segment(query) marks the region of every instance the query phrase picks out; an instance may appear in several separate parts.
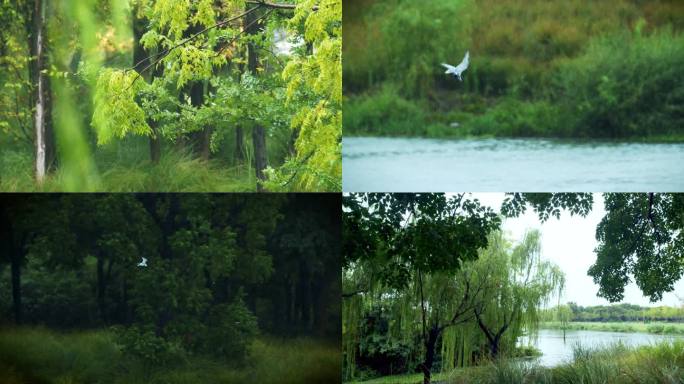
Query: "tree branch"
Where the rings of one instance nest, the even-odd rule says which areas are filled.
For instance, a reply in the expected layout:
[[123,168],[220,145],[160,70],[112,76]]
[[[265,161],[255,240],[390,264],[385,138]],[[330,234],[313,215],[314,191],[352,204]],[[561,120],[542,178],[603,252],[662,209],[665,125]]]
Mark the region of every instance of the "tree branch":
[[[220,27],[245,16],[258,9],[260,6],[258,5],[238,15],[222,21],[206,28],[182,40],[178,43],[162,51],[142,59],[132,67],[127,70],[133,70],[145,61],[150,60],[154,57],[160,56],[153,61],[136,74],[137,75],[128,87],[130,88],[141,76],[142,73],[155,66],[162,60],[169,55],[171,51],[195,39],[199,36],[215,28]],[[250,26],[248,26],[230,41],[233,41],[245,31]],[[217,54],[222,51],[222,48]]]
[[[249,0],[245,2],[251,4],[259,4],[259,5],[275,9],[292,10],[296,9],[296,4],[280,3],[274,3],[265,1],[253,0]],[[312,9],[313,11],[317,11],[319,7],[317,6],[313,6]]]

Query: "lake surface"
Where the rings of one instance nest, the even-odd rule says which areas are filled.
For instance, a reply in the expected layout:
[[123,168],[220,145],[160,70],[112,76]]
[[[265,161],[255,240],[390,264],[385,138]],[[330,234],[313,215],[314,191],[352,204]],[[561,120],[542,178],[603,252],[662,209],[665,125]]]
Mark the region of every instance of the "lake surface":
[[[678,335],[663,335],[644,333],[611,332],[582,330],[572,331],[566,331],[566,336],[564,342],[562,330],[557,330],[541,329],[539,331],[538,338],[532,343],[544,354],[538,358],[538,362],[544,366],[554,366],[566,362],[571,362],[573,359],[573,345],[580,343],[584,346],[589,347],[598,347],[607,346],[619,342],[629,346],[635,346],[653,344],[667,340],[684,339],[684,336]],[[526,338],[524,337],[520,339],[520,343],[527,343]]]
[[653,144],[600,142],[575,142],[535,139],[492,139],[446,140],[411,138],[389,138],[345,137],[343,141],[343,190],[351,192],[437,192],[460,191],[495,192],[509,191],[524,192],[574,191],[628,192],[684,192],[684,144]]

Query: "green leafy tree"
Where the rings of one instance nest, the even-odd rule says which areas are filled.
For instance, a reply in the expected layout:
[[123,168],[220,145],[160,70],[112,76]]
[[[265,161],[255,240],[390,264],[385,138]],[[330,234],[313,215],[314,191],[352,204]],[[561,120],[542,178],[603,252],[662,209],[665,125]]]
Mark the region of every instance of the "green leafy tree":
[[[444,330],[461,322],[471,308],[469,283],[455,278],[454,274],[461,269],[464,262],[478,258],[478,250],[487,246],[489,233],[500,225],[499,217],[489,208],[481,206],[477,200],[470,200],[461,195],[449,198],[442,194],[351,194],[344,199],[345,266],[364,265],[364,273],[372,273],[371,286],[361,286],[348,293],[354,302],[345,305],[345,313],[349,318],[346,322],[349,328],[345,330],[347,340],[354,340],[356,336],[358,317],[352,317],[352,312],[358,313],[364,297],[373,296],[373,289],[390,289],[406,299],[407,328],[416,323],[421,324],[418,333],[423,344],[424,358],[419,366],[424,374],[424,383],[430,383],[437,342]],[[456,290],[465,285],[464,293],[458,296],[458,301],[450,301],[445,293],[450,285]],[[349,363],[353,364],[353,349],[347,348]],[[363,245],[356,241],[356,233],[365,241]],[[433,295],[438,295],[442,299],[436,300]],[[408,308],[421,308],[411,312]],[[444,306],[437,306],[436,301]]]
[[[682,252],[684,245],[682,212],[684,212],[684,194],[648,193],[633,194],[617,193],[605,193],[604,198],[606,214],[597,227],[596,238],[599,243],[595,251],[597,255],[596,263],[588,270],[589,274],[600,287],[598,294],[612,302],[620,301],[624,296],[624,288],[633,276],[636,283],[645,295],[653,301],[661,300],[663,293],[674,290],[674,283],[679,280],[684,273],[684,265],[682,261]],[[504,215],[515,217],[524,212],[530,204],[543,222],[552,216],[558,218],[563,210],[583,216],[587,215],[592,209],[593,201],[591,194],[585,193],[573,193],[521,194],[510,194],[504,202],[501,209]]]

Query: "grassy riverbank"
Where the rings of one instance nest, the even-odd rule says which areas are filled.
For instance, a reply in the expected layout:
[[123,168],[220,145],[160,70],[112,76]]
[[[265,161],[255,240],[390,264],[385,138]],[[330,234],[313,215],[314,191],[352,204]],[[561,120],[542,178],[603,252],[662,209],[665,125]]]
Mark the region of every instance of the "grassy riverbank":
[[[524,383],[531,384],[600,383],[604,384],[655,383],[684,383],[684,341],[679,341],[662,343],[657,345],[632,348],[619,344],[604,349],[588,349],[577,347],[574,351],[574,361],[551,368],[542,367],[534,364],[504,361],[471,368],[460,369],[434,376],[434,382],[453,384],[475,383],[488,384]],[[364,382],[353,382],[357,384],[422,384],[422,375],[413,375],[391,376]]]
[[0,329],[0,384],[36,384],[125,383],[130,384],[145,383],[184,384],[207,383],[256,383],[260,384],[281,383],[328,383],[338,381],[341,369],[339,349],[307,339],[283,340],[261,338],[252,345],[246,365],[236,366],[227,361],[222,361],[196,356],[188,356],[183,362],[167,366],[148,365],[122,354],[111,332],[103,330],[62,333],[40,328]]
[[[658,334],[663,334],[684,335],[684,323],[651,322],[647,323],[639,322],[569,322],[565,327],[566,330],[583,330],[600,331],[623,332],[640,332]],[[560,322],[545,322],[540,324],[540,328],[545,329],[555,329],[560,330],[564,328]]]
[[[513,0],[438,0],[427,4],[406,2],[358,0],[345,6],[344,29],[345,38],[344,55],[344,135],[447,137],[519,137],[619,139],[637,141],[684,142],[682,114],[684,106],[684,82],[680,68],[684,66],[683,3],[674,1],[646,2],[611,0],[600,3],[532,0],[523,4]],[[461,82],[445,75],[440,62],[458,63],[467,49],[471,52],[470,65]]]

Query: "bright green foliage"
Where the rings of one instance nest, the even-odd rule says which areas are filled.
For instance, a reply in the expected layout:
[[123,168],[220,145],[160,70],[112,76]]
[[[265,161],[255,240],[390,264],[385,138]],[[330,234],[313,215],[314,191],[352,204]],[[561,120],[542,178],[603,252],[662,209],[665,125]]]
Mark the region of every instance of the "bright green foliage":
[[548,261],[541,260],[540,243],[540,234],[536,230],[527,233],[520,243],[512,249],[500,233],[494,233],[487,249],[483,251],[478,261],[474,265],[473,276],[484,284],[481,304],[475,308],[478,323],[485,333],[489,344],[490,351],[496,356],[499,342],[505,349],[512,350],[523,331],[534,333],[537,329],[540,319],[541,307],[547,304],[552,296],[559,297],[564,287],[565,277],[560,268]]
[[[54,172],[47,177],[44,184],[26,187],[25,176],[34,139],[32,87],[36,79],[30,79],[29,40],[32,2],[22,1],[0,3],[0,20],[4,26],[0,48],[0,146],[14,146],[11,151],[3,151],[2,166],[21,167],[2,180],[1,188],[15,190],[110,190],[110,175],[132,174],[137,180],[125,180],[125,190],[136,190],[142,167],[135,169],[107,168],[112,163],[99,161],[115,145],[128,152],[126,139],[132,136],[148,138],[153,145],[147,148],[154,166],[168,152],[176,152],[166,157],[200,155],[205,174],[220,168],[221,175],[240,176],[239,188],[255,189],[257,181],[252,175],[256,148],[251,136],[255,127],[264,127],[267,144],[258,148],[273,170],[273,182],[267,187],[276,190],[340,190],[341,183],[341,1],[303,1],[289,9],[266,3],[254,4],[239,0],[141,0],[123,1],[101,0],[63,1],[47,6],[50,91],[53,102],[58,161]],[[274,39],[284,35],[294,45],[290,52],[281,52]],[[90,122],[98,145],[91,156],[89,132],[83,126]],[[174,190],[175,183],[166,183],[152,190]],[[19,139],[27,144],[17,148]]]
[[126,72],[109,69],[105,69],[99,74],[94,99],[93,125],[97,131],[98,144],[102,145],[106,144],[113,138],[123,138],[129,133],[140,135],[150,135],[152,131],[147,122],[144,111],[135,101],[136,91],[140,89],[142,83],[133,83],[139,75],[135,72]]
[[[342,101],[342,65],[341,61],[342,39],[342,0],[304,0],[297,3],[295,14],[290,23],[292,29],[297,30],[304,24],[304,41],[314,51],[294,58],[284,68],[282,75],[287,82],[287,99],[289,103],[294,103],[298,108],[291,121],[291,127],[298,133],[295,145],[296,155],[292,157],[279,169],[269,169],[270,181],[267,185],[271,188],[281,190],[322,190],[333,191],[341,189],[342,165],[341,161]],[[312,11],[314,7],[318,7],[316,11]]]

